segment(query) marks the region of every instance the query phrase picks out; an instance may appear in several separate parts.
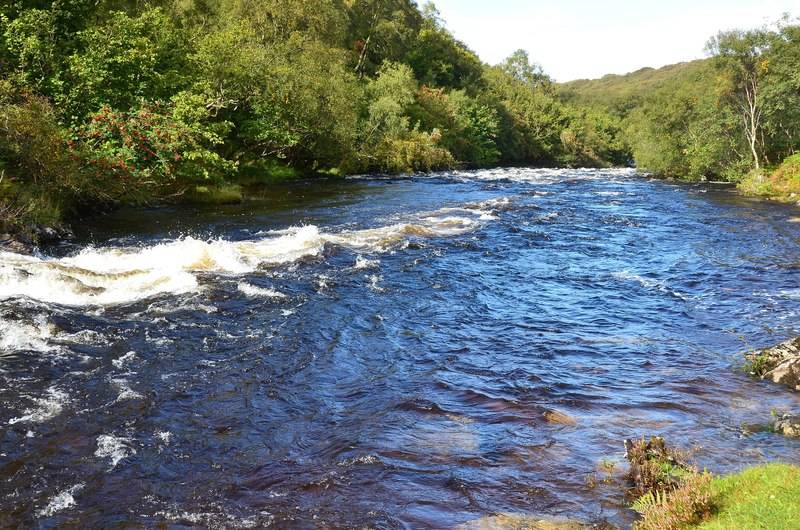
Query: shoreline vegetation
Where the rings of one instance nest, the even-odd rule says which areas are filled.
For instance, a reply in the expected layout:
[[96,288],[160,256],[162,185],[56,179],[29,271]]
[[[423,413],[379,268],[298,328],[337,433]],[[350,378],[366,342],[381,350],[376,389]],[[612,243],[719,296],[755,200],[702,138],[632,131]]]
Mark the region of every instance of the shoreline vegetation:
[[800,518],[800,505],[796,501],[800,491],[800,466],[778,463],[761,464],[729,475],[714,476],[706,470],[702,471],[689,464],[687,454],[667,446],[662,438],[654,437],[649,440],[626,441],[626,457],[631,464],[625,478],[631,487],[628,494],[633,500],[632,507],[642,516],[634,525],[635,530],[728,529],[745,529],[766,528],[777,530],[796,528],[796,523]]
[[693,181],[728,181],[750,195],[795,201],[800,195],[800,78],[800,25],[788,15],[770,27],[722,32],[708,42],[708,59],[595,80],[557,84],[521,49],[497,65],[488,65],[449,32],[434,5],[404,0],[150,0],[17,0],[0,5],[0,231],[34,243],[67,235],[66,225],[88,215],[122,206],[172,202],[236,202],[246,187],[311,175],[335,176],[370,172],[393,173],[505,166],[604,167],[633,165],[656,176]]

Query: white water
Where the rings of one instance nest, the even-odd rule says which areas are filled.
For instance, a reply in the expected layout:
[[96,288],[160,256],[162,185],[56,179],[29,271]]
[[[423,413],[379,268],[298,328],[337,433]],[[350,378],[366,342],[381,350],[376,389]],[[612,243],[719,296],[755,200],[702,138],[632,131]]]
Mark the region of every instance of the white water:
[[49,517],[59,512],[70,508],[76,506],[74,495],[80,491],[85,487],[85,483],[79,483],[59,493],[51,499],[47,506],[36,513],[40,517]]
[[[383,227],[330,233],[310,225],[269,232],[261,239],[249,241],[203,240],[187,237],[144,247],[87,248],[73,256],[58,259],[42,256],[29,256],[0,251],[0,300],[23,297],[46,303],[70,306],[104,306],[130,303],[164,293],[180,294],[198,291],[198,273],[240,275],[256,271],[259,267],[280,265],[321,254],[325,244],[333,244],[368,252],[384,252],[412,237],[444,237],[466,233],[495,218],[492,209],[503,205],[502,200],[489,203],[466,205],[460,208],[447,208],[417,215]],[[47,341],[50,331],[43,325],[27,331],[15,324],[14,332],[7,330],[8,324],[0,321],[0,349],[41,349],[35,341]],[[239,282],[239,288],[246,296],[281,297],[280,292]]]
[[51,387],[46,391],[45,396],[33,399],[35,406],[25,411],[23,416],[13,418],[9,420],[9,424],[26,423],[41,423],[49,420],[60,414],[69,398],[68,394],[56,387]]
[[97,440],[97,448],[94,454],[96,457],[109,459],[111,464],[111,469],[114,469],[120,461],[128,457],[136,454],[136,450],[131,445],[131,440],[126,438],[109,435],[100,435]]

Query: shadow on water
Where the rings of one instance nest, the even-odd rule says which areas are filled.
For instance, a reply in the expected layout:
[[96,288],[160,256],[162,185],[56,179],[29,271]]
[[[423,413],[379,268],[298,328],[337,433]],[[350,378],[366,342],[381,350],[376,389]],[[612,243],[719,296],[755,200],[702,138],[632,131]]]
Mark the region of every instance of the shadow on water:
[[292,183],[271,188],[239,205],[123,210],[79,226],[79,245],[32,258],[0,254],[0,526],[89,527],[128,526],[441,528],[503,513],[527,513],[631,524],[617,487],[591,480],[601,460],[622,461],[622,439],[658,432],[694,450],[698,463],[720,473],[767,460],[800,461],[800,444],[765,432],[749,434],[741,425],[768,421],[772,409],[800,407],[797,397],[749,379],[737,369],[737,352],[798,334],[798,226],[795,208],[743,200],[729,190],[649,181],[627,171],[568,171],[511,169],[396,179],[363,179]]

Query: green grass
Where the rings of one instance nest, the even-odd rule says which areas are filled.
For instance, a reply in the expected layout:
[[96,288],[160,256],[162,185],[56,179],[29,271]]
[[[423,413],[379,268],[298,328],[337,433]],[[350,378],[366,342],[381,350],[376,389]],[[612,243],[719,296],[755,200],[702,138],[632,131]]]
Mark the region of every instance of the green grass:
[[200,204],[235,204],[241,202],[243,198],[241,187],[237,185],[231,185],[227,184],[219,186],[196,186],[195,189],[188,193],[184,199],[185,202]]
[[242,186],[250,186],[265,185],[283,182],[297,178],[300,176],[297,170],[276,160],[266,158],[247,161],[240,164],[238,175],[235,177],[235,181]]
[[800,467],[786,464],[769,464],[751,468],[737,474],[714,478],[712,485],[712,501],[715,506],[715,514],[712,519],[694,528],[705,530],[754,530],[758,529],[771,530],[800,530]]

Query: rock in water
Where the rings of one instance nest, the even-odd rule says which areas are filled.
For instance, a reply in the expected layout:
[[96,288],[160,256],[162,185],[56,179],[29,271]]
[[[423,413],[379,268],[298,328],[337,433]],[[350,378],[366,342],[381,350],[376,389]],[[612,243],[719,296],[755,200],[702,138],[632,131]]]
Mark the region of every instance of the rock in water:
[[543,413],[546,421],[550,423],[564,425],[569,426],[573,426],[577,425],[577,420],[571,416],[562,412],[555,410],[550,410]]
[[800,438],[800,416],[795,416],[786,414],[779,417],[774,424],[775,431],[788,437],[793,437]]
[[783,361],[773,369],[765,374],[763,378],[770,380],[776,383],[782,384],[791,388],[796,391],[800,391],[800,355]]
[[[502,514],[486,517],[466,523],[457,527],[458,530],[580,530],[596,528],[604,528],[600,525],[593,525],[567,519],[553,518],[544,518],[535,516],[519,514]],[[606,529],[611,527],[605,526]]]
[[765,349],[746,355],[752,366],[754,374],[759,376],[763,379],[787,386],[796,391],[800,391],[800,338],[794,338],[771,348]]

